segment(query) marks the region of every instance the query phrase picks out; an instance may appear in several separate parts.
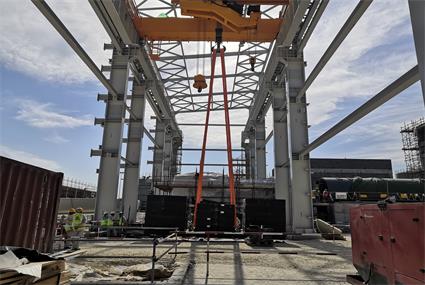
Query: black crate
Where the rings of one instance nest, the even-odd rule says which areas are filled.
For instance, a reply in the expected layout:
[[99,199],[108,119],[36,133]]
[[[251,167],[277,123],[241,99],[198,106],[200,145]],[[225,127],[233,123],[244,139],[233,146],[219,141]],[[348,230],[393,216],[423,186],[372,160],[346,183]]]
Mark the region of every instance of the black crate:
[[285,232],[286,226],[285,200],[261,199],[245,199],[245,231],[256,230],[263,227],[266,231],[275,232]]
[[197,221],[196,228],[197,231],[234,231],[234,206],[232,205],[210,201],[204,200],[198,205]]
[[187,226],[187,213],[188,203],[186,197],[176,196],[169,196],[151,195],[147,195],[147,206],[145,220],[145,227],[176,227],[180,230],[186,230]]

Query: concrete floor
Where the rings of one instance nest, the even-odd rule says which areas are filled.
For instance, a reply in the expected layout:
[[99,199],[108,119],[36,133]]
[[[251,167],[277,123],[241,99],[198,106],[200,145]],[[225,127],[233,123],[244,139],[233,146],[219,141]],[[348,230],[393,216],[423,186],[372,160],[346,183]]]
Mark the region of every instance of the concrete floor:
[[[179,253],[175,260],[182,268],[178,270],[172,284],[208,284],[212,285],[225,284],[235,284],[246,285],[259,284],[263,285],[288,284],[346,284],[345,276],[356,272],[351,263],[351,242],[348,236],[346,241],[328,241],[319,239],[299,241],[287,241],[283,243],[275,243],[274,247],[252,247],[241,241],[211,241],[210,246],[209,274],[207,277],[207,254],[205,253],[207,246],[205,242],[182,242],[178,248]],[[150,241],[121,241],[119,242],[86,242],[81,244],[80,248],[86,251],[85,256],[92,256],[88,258],[76,258],[69,262],[74,264],[94,267],[100,270],[106,271],[112,267],[118,267],[140,263],[149,263],[152,252],[152,246]],[[160,262],[165,264],[173,262],[174,255],[167,254]],[[157,256],[166,250],[169,244],[161,244],[157,251]],[[161,282],[157,284],[171,284]],[[121,258],[127,256],[133,258]]]

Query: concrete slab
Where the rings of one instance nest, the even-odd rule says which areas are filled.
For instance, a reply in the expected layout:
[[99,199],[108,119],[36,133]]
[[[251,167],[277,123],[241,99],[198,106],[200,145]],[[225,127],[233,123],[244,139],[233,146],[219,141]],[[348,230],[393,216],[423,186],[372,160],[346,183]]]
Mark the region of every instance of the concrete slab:
[[[209,273],[207,277],[207,247],[206,242],[182,242],[177,249],[179,253],[175,258],[175,262],[186,265],[180,269],[173,280],[172,284],[185,284],[189,285],[206,284],[214,285],[219,284],[235,284],[246,285],[259,284],[263,285],[288,284],[346,284],[345,279],[347,274],[355,274],[356,270],[351,263],[351,241],[332,241],[313,239],[315,240],[289,241],[282,243],[277,243],[272,247],[252,247],[241,241],[224,241],[214,240],[210,242]],[[114,264],[133,264],[137,262],[148,263],[152,252],[152,243],[148,241],[124,242],[98,242],[82,243],[80,247],[86,251],[86,256],[92,256],[88,258],[79,258],[69,262],[82,263],[89,267],[91,262],[96,267],[104,260],[95,257],[109,257],[105,263]],[[172,244],[160,244],[157,249],[157,256],[166,250]],[[166,254],[160,263],[173,262],[174,254]],[[187,271],[187,264],[192,264]]]

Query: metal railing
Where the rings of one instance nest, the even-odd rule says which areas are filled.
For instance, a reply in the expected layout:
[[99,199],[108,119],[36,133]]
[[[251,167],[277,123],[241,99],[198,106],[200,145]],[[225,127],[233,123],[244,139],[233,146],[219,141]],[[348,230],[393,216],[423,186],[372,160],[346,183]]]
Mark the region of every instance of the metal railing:
[[[175,232],[164,238],[158,239],[159,238],[154,238],[152,244],[153,245],[151,261],[152,261],[151,274],[150,273],[151,284],[153,284],[155,279],[155,264],[163,257],[167,254],[174,248],[174,260],[176,259],[177,255],[178,244],[180,244],[179,240],[178,239],[178,234],[177,229]],[[158,245],[166,241],[167,241],[168,241],[174,238],[175,238],[175,243],[173,244],[159,256],[157,258],[156,254],[156,250]]]

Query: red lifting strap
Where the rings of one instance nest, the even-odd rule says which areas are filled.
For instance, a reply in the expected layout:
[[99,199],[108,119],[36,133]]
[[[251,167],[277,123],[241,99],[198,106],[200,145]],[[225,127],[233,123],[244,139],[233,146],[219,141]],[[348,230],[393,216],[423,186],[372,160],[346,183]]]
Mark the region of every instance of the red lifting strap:
[[[230,126],[230,122],[228,106],[227,81],[226,75],[224,54],[225,50],[224,48],[219,51],[220,53],[222,69],[223,90],[224,100],[225,121],[226,131],[227,154],[228,164],[229,187],[230,195],[230,204],[234,206],[234,225],[236,226],[237,219],[236,218],[236,200],[234,186],[233,164],[232,157],[231,135]],[[212,53],[211,72],[209,88],[207,111],[204,131],[202,149],[201,153],[200,168],[197,184],[196,200],[195,203],[193,226],[196,227],[198,207],[201,201],[202,193],[203,176],[204,172],[205,153],[207,138],[210,114],[212,102],[213,85],[215,73],[215,66],[217,54],[217,49],[213,49]]]

